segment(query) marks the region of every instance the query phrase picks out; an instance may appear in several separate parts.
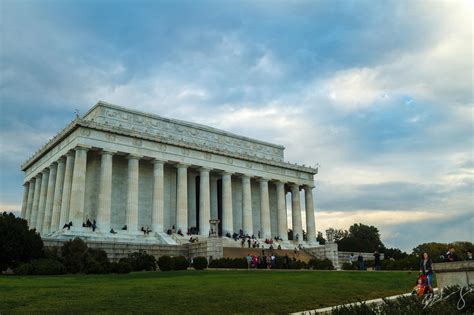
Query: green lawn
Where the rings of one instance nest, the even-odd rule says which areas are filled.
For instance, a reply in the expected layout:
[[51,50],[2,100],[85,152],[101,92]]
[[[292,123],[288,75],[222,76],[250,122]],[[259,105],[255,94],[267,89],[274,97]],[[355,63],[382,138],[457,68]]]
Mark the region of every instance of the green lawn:
[[0,276],[0,314],[15,312],[76,312],[97,312],[110,313],[139,312],[180,314],[187,313],[201,314],[250,313],[286,313],[305,310],[380,297],[409,292],[413,288],[417,274],[408,272],[372,272],[262,271],[253,270],[249,271],[199,271],[190,270],[178,272],[146,272],[121,275],[76,275],[54,276]]

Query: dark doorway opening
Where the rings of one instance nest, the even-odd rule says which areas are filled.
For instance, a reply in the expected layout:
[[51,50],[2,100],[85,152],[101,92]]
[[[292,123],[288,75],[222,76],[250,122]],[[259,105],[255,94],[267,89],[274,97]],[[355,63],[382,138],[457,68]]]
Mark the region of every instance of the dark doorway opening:
[[219,179],[217,182],[217,191],[218,209],[218,218],[220,221],[218,225],[218,235],[221,236],[222,236],[222,180]]
[[199,234],[201,234],[200,227],[200,219],[199,215],[200,211],[200,178],[201,177],[197,176],[195,182],[195,189],[196,197],[195,195],[196,205],[196,227],[198,228],[199,232]]

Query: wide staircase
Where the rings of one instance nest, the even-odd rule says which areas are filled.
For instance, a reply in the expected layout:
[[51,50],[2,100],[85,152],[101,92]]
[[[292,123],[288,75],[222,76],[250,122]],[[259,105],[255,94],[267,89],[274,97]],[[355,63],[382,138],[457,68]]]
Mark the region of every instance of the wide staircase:
[[[245,258],[248,254],[252,255],[256,255],[258,256],[262,255],[262,248],[247,248],[227,247],[223,247],[223,256],[226,258]],[[272,253],[276,256],[283,256],[287,255],[291,258],[295,257],[298,260],[302,261],[307,262],[314,257],[308,253],[300,250],[296,256],[293,250],[282,249],[280,250],[275,249]],[[265,256],[271,254],[271,250],[266,249],[264,250]]]

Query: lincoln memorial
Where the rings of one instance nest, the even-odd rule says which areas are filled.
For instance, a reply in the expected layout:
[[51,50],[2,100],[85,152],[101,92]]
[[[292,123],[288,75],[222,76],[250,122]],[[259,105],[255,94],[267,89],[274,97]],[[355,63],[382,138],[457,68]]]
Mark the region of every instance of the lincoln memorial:
[[[79,116],[30,157],[21,167],[25,174],[21,216],[46,240],[57,240],[80,236],[92,240],[155,244],[179,244],[179,237],[169,231],[186,233],[192,228],[202,240],[215,233],[217,238],[242,232],[260,239],[282,238],[282,244],[288,242],[288,229],[292,229],[294,241],[317,245],[313,197],[315,168],[285,162],[283,146],[241,136],[203,125],[158,116],[98,101],[83,117]],[[219,219],[215,232],[210,226],[210,219]],[[86,221],[95,222],[96,228],[84,227]],[[292,225],[287,224],[290,211]],[[304,210],[306,220],[301,219]],[[146,236],[142,229],[150,231]],[[303,241],[303,229],[306,235]]]

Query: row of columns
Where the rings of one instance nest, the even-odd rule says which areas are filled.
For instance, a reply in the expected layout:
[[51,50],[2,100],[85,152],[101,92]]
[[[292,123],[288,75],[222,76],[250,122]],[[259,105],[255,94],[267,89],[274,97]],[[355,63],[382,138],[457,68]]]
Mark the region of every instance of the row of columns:
[[[82,226],[84,218],[85,181],[88,148],[78,147],[62,158],[52,164],[25,184],[21,216],[29,221],[29,226],[44,234],[59,230],[62,224],[72,221],[73,229]],[[210,229],[209,220],[217,217],[217,178],[210,175],[210,169],[202,167],[199,171],[200,182],[199,201],[199,230],[201,235],[207,235]],[[109,229],[111,225],[112,193],[112,165],[115,152],[103,150],[101,156],[100,177],[97,219],[99,228]],[[138,232],[139,161],[141,156],[128,155],[127,185],[126,224],[129,232]],[[154,159],[153,165],[152,215],[151,220],[152,231],[164,232],[164,161]],[[186,232],[188,226],[188,164],[177,164],[176,228]],[[222,172],[222,225],[223,233],[233,233],[232,184],[232,173]],[[269,191],[269,179],[259,178],[260,198],[260,216],[261,228],[260,233],[262,238],[272,238],[271,231]],[[251,176],[241,174],[242,190],[242,227],[244,234],[254,235],[252,219]],[[276,180],[278,235],[286,241],[288,229],[285,192],[285,183]],[[291,189],[293,233],[302,239],[302,226],[300,196],[300,186],[296,184],[289,184]],[[308,239],[314,241],[316,237],[312,191],[312,186],[304,186],[306,211],[306,228]],[[194,216],[191,221],[196,221]]]

